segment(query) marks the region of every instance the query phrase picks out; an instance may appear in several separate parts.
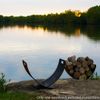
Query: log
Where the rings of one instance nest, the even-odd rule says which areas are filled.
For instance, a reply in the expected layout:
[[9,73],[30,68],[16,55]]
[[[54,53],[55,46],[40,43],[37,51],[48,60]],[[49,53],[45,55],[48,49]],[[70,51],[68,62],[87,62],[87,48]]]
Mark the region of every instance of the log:
[[96,66],[91,58],[87,57],[78,57],[76,60],[76,56],[70,56],[72,57],[68,57],[68,59],[66,61],[66,67],[65,68],[66,70],[69,74],[70,75],[74,78],[77,79],[86,79],[90,77],[93,73],[96,67]]
[[75,61],[73,62],[72,63],[73,66],[77,66],[77,61]]
[[81,57],[77,58],[77,61],[83,63],[81,62],[85,61],[85,58],[84,57]]
[[82,66],[79,70],[81,74],[84,74],[85,72],[85,70]]
[[87,57],[85,57],[85,60],[88,61],[90,59],[87,55]]
[[80,72],[75,72],[74,75],[75,78],[79,79],[80,75]]
[[73,68],[72,64],[71,66],[70,64],[68,67],[67,65],[68,70],[72,70]]
[[85,70],[86,72],[90,70],[88,66],[85,68]]
[[76,60],[76,56],[70,56],[72,57],[68,57],[68,61],[71,62],[75,62]]
[[87,61],[84,60],[82,63],[82,67],[87,67],[88,65],[87,66]]
[[90,70],[86,72],[87,77],[88,77],[92,75],[92,70],[91,72]]
[[87,78],[88,77],[84,74],[80,76],[79,79],[80,80],[86,80]]
[[92,64],[91,67],[93,69],[97,66],[94,64]]
[[77,72],[81,69],[77,67],[75,69],[76,73]]
[[72,75],[74,72],[74,70],[70,70],[69,73]]
[[69,62],[67,59],[66,62],[67,67],[68,66],[72,65],[72,62]]
[[80,62],[77,62],[77,67],[79,68],[83,67],[82,66]]
[[89,65],[93,64],[93,60],[91,59],[90,59],[87,61],[87,65]]

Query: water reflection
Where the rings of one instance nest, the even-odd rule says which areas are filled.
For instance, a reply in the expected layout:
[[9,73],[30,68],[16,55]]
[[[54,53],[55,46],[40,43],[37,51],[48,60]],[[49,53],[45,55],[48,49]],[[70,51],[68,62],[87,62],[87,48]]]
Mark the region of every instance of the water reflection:
[[[25,26],[2,26],[0,29],[0,72],[5,72],[8,78],[8,79],[17,80],[17,81],[20,80],[30,79],[30,77],[25,73],[21,60],[23,59],[27,61],[28,61],[31,71],[36,78],[46,78],[50,76],[56,68],[59,58],[63,58],[65,59],[69,56],[73,55],[82,56],[87,56],[87,55],[94,59],[97,65],[97,72],[100,73],[100,69],[99,64],[100,64],[99,60],[100,58],[99,54],[100,48],[100,30],[99,26],[97,27],[90,26],[86,27],[81,27],[75,26],[77,27],[67,26],[62,26],[64,27],[58,26],[60,27],[56,26],[50,27],[51,26],[45,27],[47,26],[41,27],[42,26],[37,27]],[[69,77],[65,72],[62,76],[62,78],[66,78]]]
[[0,25],[0,29],[2,30],[4,28],[15,28],[15,27],[19,29],[26,29],[24,28],[32,30],[37,29],[41,29],[45,31],[51,32],[52,35],[53,33],[53,32],[57,34],[59,32],[62,34],[64,34],[68,36],[73,35],[77,35],[77,36],[81,34],[83,34],[87,36],[89,36],[87,37],[93,40],[96,41],[100,40],[100,25],[95,26],[95,25],[81,26],[74,26],[70,25],[72,26],[68,25],[67,26],[65,25],[64,25],[60,26],[62,25],[58,26],[57,25],[55,26],[56,25],[52,26],[48,26],[34,25],[28,25],[30,26],[24,25]]

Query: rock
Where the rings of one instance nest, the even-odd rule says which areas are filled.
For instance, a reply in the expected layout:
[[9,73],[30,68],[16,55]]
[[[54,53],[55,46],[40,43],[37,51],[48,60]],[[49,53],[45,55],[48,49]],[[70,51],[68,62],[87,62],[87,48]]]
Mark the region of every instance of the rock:
[[[17,82],[11,84],[11,83],[7,86],[8,88],[7,89],[9,94],[11,91],[17,92],[21,92],[22,94],[24,90],[26,94],[27,93],[31,95],[30,96],[33,98],[30,100],[34,100],[34,93],[37,94],[37,97],[41,96],[42,97],[48,97],[46,96],[50,97],[57,96],[58,93],[58,98],[61,97],[63,98],[60,99],[58,100],[62,100],[61,99],[64,98],[63,100],[66,100],[64,99],[68,96],[73,98],[73,100],[75,99],[72,97],[76,97],[74,96],[78,97],[82,96],[82,97],[86,96],[84,97],[88,96],[86,97],[90,96],[91,97],[95,96],[93,97],[98,97],[98,100],[100,100],[99,98],[100,96],[100,80],[89,80],[91,79],[84,81],[86,80],[81,80],[83,79],[76,81],[78,80],[70,79],[66,78],[68,79],[59,79],[52,87],[54,88],[48,89],[34,89],[33,86],[35,85],[35,81],[31,80],[29,81],[19,82],[15,83]],[[19,85],[20,89],[18,87]],[[23,87],[24,85],[24,89]],[[10,99],[12,100],[12,98]],[[14,99],[16,100],[16,98]],[[24,100],[23,98],[22,100]],[[42,100],[44,100],[43,98]],[[94,98],[93,100],[95,100]],[[1,100],[1,97],[0,99]]]

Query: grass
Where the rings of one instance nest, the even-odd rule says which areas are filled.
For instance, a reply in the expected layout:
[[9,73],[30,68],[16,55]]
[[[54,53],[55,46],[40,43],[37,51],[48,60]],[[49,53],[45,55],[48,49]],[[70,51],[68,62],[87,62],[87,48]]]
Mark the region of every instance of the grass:
[[20,92],[6,92],[4,93],[0,93],[0,100],[40,100],[38,99],[37,98],[37,94],[33,93],[33,94],[24,93]]
[[[33,91],[32,93],[20,92],[13,91],[11,92],[12,91],[7,91],[6,86],[7,81],[4,74],[2,72],[0,75],[0,100],[40,100],[42,99],[37,97],[39,97],[39,94],[38,93]],[[99,80],[100,78],[100,77],[97,73],[97,72],[93,74],[90,78],[92,80]]]
[[8,81],[6,80],[5,75],[6,74],[1,73],[0,76],[0,100],[41,100],[36,98],[39,96],[38,94],[34,92],[31,94],[23,92],[17,92],[11,91],[13,92],[7,91],[6,85]]
[[100,77],[97,72],[93,74],[90,78],[92,80],[100,80]]
[[0,93],[3,92],[7,91],[6,90],[6,86],[7,80],[6,81],[5,76],[2,72],[0,75]]

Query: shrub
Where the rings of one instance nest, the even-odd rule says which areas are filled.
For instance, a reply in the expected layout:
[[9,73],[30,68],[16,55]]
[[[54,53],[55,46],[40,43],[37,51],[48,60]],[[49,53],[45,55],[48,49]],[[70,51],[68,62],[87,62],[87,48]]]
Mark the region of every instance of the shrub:
[[0,93],[3,92],[7,91],[6,90],[6,84],[7,82],[5,78],[5,74],[1,73],[0,76]]
[[90,78],[92,80],[99,80],[100,78],[100,77],[97,72],[93,74]]

